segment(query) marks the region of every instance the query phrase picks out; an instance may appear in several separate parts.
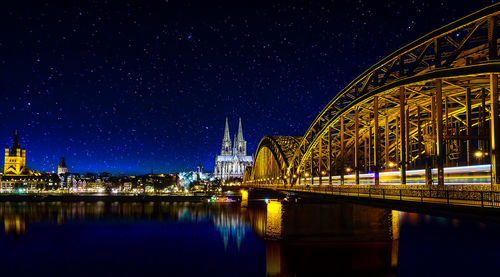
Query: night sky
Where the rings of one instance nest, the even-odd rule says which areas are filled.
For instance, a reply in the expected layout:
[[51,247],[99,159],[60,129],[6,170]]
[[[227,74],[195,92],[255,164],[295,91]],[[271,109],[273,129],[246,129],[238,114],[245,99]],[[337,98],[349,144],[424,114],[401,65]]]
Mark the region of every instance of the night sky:
[[269,1],[193,1],[183,0],[153,1],[68,1],[54,2],[4,1],[0,10],[0,146],[11,145],[13,129],[19,129],[21,145],[27,148],[27,167],[42,171],[50,171],[57,167],[59,157],[65,156],[70,172],[120,172],[125,173],[170,172],[194,169],[200,162],[211,172],[222,139],[225,116],[229,118],[231,138],[236,131],[238,117],[242,117],[244,137],[248,142],[248,152],[253,153],[263,135],[302,135],[316,116],[335,94],[367,68],[400,47],[437,28],[496,2],[483,0],[469,1]]

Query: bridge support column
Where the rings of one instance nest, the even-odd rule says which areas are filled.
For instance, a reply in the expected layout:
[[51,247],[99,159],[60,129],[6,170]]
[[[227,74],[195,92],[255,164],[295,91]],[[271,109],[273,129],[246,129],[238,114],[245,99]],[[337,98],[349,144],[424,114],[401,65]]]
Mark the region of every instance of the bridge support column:
[[435,99],[435,93],[431,95],[431,129],[429,133],[430,140],[429,144],[426,148],[426,185],[430,186],[434,183],[433,179],[432,168],[434,167],[435,163],[436,136],[436,110],[435,105],[436,97]]
[[490,88],[491,92],[490,101],[490,111],[491,109],[490,118],[491,138],[490,147],[492,178],[492,191],[495,185],[500,185],[500,176],[497,170],[500,163],[500,130],[499,123],[498,88],[498,74],[490,74]]
[[314,150],[315,149],[311,148],[310,157],[310,171],[311,185],[315,184],[314,183],[313,167],[314,165]]
[[470,164],[472,160],[471,141],[470,137],[471,135],[471,130],[472,126],[471,119],[472,114],[471,113],[471,89],[467,87],[466,92],[466,134],[467,138],[466,145],[466,151],[467,165],[471,165]]
[[399,102],[400,108],[400,113],[399,118],[400,118],[399,122],[400,128],[399,127],[400,133],[399,137],[400,141],[400,156],[399,154],[400,160],[400,166],[401,180],[400,178],[401,185],[405,185],[406,183],[406,147],[405,149],[406,141],[406,126],[405,105],[406,101],[405,96],[405,89],[404,87],[400,87],[400,104]]
[[402,146],[405,147],[406,159],[405,157],[406,163],[406,168],[408,171],[408,166],[411,162],[411,149],[410,130],[411,127],[409,119],[410,112],[409,105],[406,105],[407,107],[405,114],[405,141],[406,143]]
[[332,185],[332,177],[333,173],[332,168],[332,129],[330,126],[328,129],[328,163],[329,181],[329,185]]
[[[487,134],[485,130],[486,112],[486,93],[485,88],[481,89],[481,104],[479,112],[479,123],[478,134],[480,138],[478,141],[478,150],[484,153],[486,149],[486,145],[487,141],[484,139]],[[484,162],[483,161],[484,155],[478,158],[478,160],[480,164]]]
[[321,137],[319,143],[318,161],[318,166],[319,184],[321,187],[322,183],[323,171],[322,164],[322,156],[323,146],[322,148],[323,141],[323,137]]
[[386,112],[385,120],[384,139],[384,144],[385,150],[384,148],[385,154],[385,166],[386,170],[390,168],[389,149],[389,118]]
[[340,142],[341,140],[340,147],[340,185],[344,185],[344,175],[345,171],[344,164],[344,157],[345,151],[344,146],[344,118],[342,115],[340,118]]
[[421,158],[422,152],[422,143],[423,139],[422,139],[421,120],[421,110],[420,106],[417,105],[417,148],[416,146],[418,153],[417,157]]
[[443,130],[443,112],[442,107],[443,109],[442,96],[442,80],[437,78],[435,82],[436,90],[435,96],[436,98],[435,104],[436,112],[436,152],[437,160],[438,182],[438,186],[444,186],[444,161],[445,155],[444,151]]
[[355,181],[356,185],[359,185],[360,181],[359,157],[359,110],[356,106],[355,111],[354,119],[355,121],[355,129],[354,150],[354,161],[355,177]]
[[378,96],[374,96],[374,148],[374,169],[375,185],[378,186],[379,184],[379,150],[378,152],[379,146],[379,128],[378,103]]

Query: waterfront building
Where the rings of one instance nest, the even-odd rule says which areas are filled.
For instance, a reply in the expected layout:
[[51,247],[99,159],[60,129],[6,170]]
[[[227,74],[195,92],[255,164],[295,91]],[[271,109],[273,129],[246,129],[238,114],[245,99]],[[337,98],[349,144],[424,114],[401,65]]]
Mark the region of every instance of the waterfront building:
[[248,143],[244,140],[243,135],[241,117],[239,120],[238,132],[232,143],[230,137],[228,119],[226,118],[223,141],[222,142],[220,155],[216,155],[214,170],[214,177],[218,178],[224,181],[234,178],[242,178],[246,167],[252,166],[253,162],[253,157],[248,155],[246,147]]
[[200,184],[210,182],[215,180],[215,179],[212,175],[212,173],[204,172],[203,170],[203,166],[199,164],[196,171],[191,171],[179,172],[178,175],[178,187],[188,189],[193,182]]

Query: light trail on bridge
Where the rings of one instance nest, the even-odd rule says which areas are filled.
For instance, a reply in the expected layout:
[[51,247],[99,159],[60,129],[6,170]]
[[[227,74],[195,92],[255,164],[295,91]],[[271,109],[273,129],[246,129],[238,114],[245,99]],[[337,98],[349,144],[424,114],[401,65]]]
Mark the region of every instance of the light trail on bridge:
[[[450,167],[444,168],[445,177],[444,182],[445,185],[491,185],[491,165],[487,164],[485,165],[464,166],[456,167]],[[380,172],[379,175],[380,185],[400,185],[400,171],[391,171],[389,172]],[[425,180],[425,170],[409,170],[406,172],[407,178],[407,184],[412,185],[426,185]],[[375,173],[360,174],[360,185],[375,185]],[[353,174],[344,175],[344,185],[356,185],[355,180],[356,176]],[[340,185],[341,176],[337,175],[338,176],[332,176],[332,185]],[[433,176],[433,180],[437,181],[437,169],[433,169],[432,172]],[[313,181],[315,185],[320,184],[320,177],[314,177]],[[305,182],[311,184],[311,178],[304,178]]]

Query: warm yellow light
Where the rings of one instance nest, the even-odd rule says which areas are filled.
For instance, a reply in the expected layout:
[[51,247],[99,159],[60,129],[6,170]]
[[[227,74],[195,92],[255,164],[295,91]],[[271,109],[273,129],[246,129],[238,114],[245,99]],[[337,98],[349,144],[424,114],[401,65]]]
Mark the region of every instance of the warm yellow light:
[[347,167],[346,170],[346,172],[351,172],[353,170],[351,168]]
[[391,162],[389,162],[388,166],[390,167],[394,167],[395,165],[395,163]]
[[309,175],[310,174],[306,172],[305,175],[305,177],[308,177]]
[[295,174],[294,173],[293,178],[297,178],[297,175]]
[[322,171],[321,173],[322,175],[326,175],[326,171]]
[[474,154],[475,157],[479,158],[483,156],[485,154],[481,151],[476,151]]

